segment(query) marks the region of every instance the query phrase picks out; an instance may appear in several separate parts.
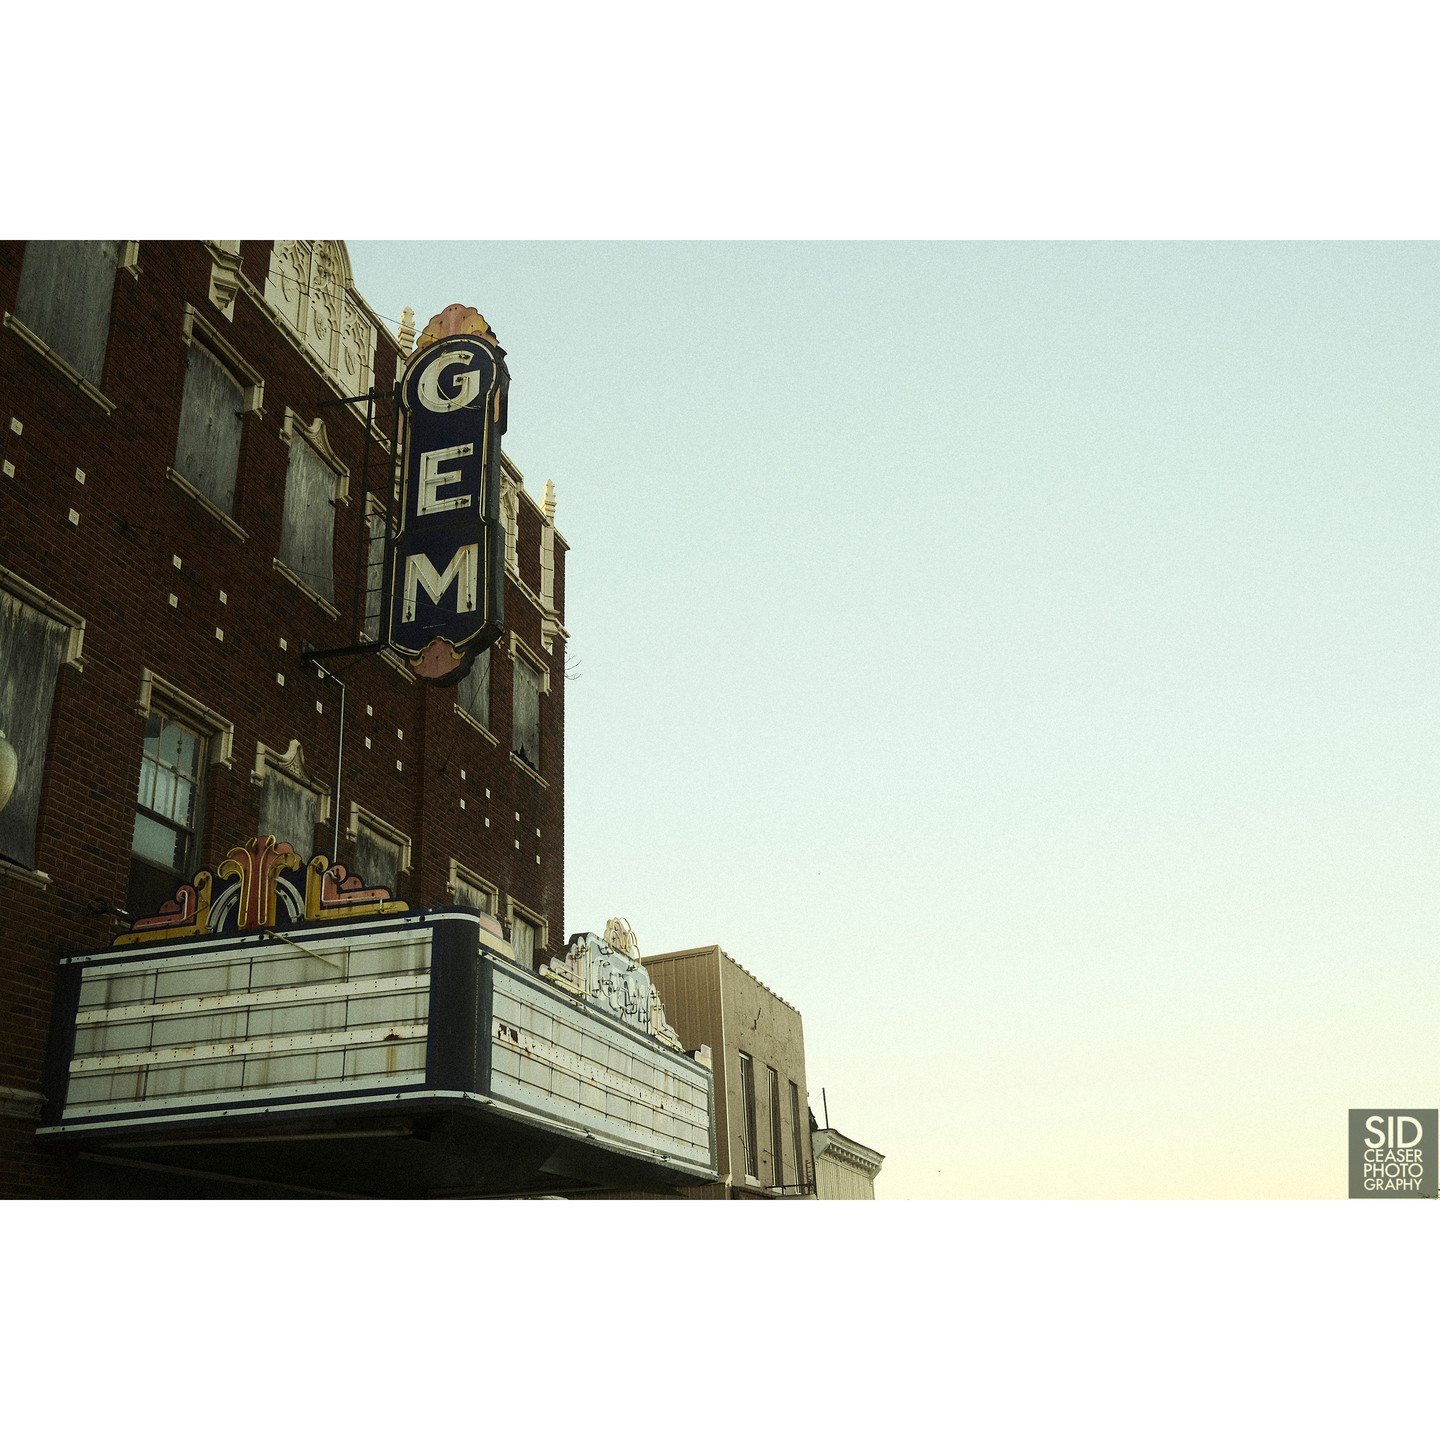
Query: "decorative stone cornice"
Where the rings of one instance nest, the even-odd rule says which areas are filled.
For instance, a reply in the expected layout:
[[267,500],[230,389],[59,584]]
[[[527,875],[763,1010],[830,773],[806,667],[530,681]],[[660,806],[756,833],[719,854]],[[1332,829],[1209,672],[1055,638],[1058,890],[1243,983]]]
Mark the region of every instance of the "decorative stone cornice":
[[832,1130],[817,1130],[812,1133],[812,1147],[816,1162],[824,1158],[857,1171],[872,1179],[881,1170],[885,1156]]

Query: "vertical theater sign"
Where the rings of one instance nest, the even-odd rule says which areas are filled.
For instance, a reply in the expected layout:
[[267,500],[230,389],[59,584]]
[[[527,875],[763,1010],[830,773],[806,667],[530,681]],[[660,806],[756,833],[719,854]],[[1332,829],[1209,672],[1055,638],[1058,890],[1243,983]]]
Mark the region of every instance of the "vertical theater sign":
[[389,644],[419,677],[441,684],[454,684],[467,673],[476,656],[497,640],[503,629],[504,536],[499,521],[501,438],[505,431],[509,377],[503,351],[483,316],[471,307],[451,305],[429,322],[400,379],[399,400],[404,427],[400,465],[400,512],[394,540],[389,587]]

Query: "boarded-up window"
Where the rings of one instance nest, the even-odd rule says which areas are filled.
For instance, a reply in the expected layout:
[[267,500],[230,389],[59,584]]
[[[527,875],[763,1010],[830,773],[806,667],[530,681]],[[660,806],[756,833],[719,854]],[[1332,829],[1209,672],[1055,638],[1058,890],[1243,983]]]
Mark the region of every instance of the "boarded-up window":
[[197,341],[190,344],[174,470],[221,512],[232,514],[246,396],[243,388],[225,367]]
[[488,729],[490,722],[490,653],[488,649],[476,655],[469,674],[459,682],[457,689],[457,703],[480,724]]
[[291,443],[286,483],[280,555],[280,561],[314,591],[328,601],[333,599],[332,563],[333,559],[333,526],[337,476],[310,444],[298,436]]
[[101,381],[110,321],[111,304],[122,242],[115,241],[31,241],[26,247],[16,305],[16,317],[86,380],[98,387]]
[[759,1178],[757,1117],[753,1059],[747,1054],[740,1052],[739,1057],[742,1094],[742,1110],[745,1172],[747,1177],[755,1180]]
[[513,748],[516,754],[535,771],[540,770],[540,707],[541,677],[538,671],[522,657],[517,655],[514,662],[513,725]]
[[380,621],[384,572],[385,520],[381,513],[372,510],[367,517],[367,534],[368,540],[364,620],[362,633],[365,638],[375,640],[380,638]]
[[512,928],[511,940],[515,961],[533,969],[537,934],[536,928],[529,920],[518,914],[512,916]]
[[70,628],[0,590],[0,730],[16,754],[16,778],[10,799],[0,810],[0,856],[27,868],[34,868],[36,832],[56,677],[68,643]]
[[401,867],[401,846],[360,821],[357,825],[355,837],[355,870],[368,886],[385,886],[393,893],[398,890]]
[[201,784],[205,755],[205,742],[198,733],[154,710],[147,719],[132,841],[132,854],[127,906],[133,915],[147,915],[155,913],[197,869],[197,837],[201,811]]
[[304,857],[312,853],[318,814],[318,797],[316,793],[273,771],[266,771],[263,785],[259,829],[259,835],[274,835],[278,841],[288,842]]
[[496,907],[495,893],[457,877],[454,883],[454,896],[457,904],[494,915]]

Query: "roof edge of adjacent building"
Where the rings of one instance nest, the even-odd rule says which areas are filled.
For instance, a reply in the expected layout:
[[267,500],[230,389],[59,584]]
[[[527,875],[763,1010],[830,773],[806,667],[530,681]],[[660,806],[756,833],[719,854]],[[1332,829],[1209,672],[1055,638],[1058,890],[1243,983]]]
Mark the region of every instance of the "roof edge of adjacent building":
[[817,1160],[824,1154],[864,1171],[873,1177],[882,1167],[885,1155],[852,1139],[837,1130],[831,1128],[812,1131],[812,1146]]
[[728,962],[752,980],[777,1001],[803,1019],[802,1013],[797,1006],[787,1000],[716,943],[642,956],[642,964],[661,963],[698,956],[717,954],[721,960]]

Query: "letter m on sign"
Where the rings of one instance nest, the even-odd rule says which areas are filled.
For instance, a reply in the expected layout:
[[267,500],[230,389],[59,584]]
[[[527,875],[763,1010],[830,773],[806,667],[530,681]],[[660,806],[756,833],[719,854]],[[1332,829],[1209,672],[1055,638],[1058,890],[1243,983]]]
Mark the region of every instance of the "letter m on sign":
[[452,606],[457,614],[475,611],[478,597],[479,545],[470,544],[457,551],[443,572],[437,572],[429,558],[422,553],[407,556],[402,617],[407,623],[415,620],[419,588],[423,588],[430,599],[438,605],[446,603],[446,595],[452,585],[459,587]]

